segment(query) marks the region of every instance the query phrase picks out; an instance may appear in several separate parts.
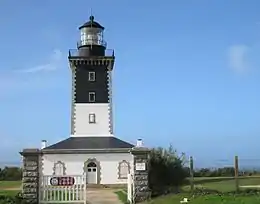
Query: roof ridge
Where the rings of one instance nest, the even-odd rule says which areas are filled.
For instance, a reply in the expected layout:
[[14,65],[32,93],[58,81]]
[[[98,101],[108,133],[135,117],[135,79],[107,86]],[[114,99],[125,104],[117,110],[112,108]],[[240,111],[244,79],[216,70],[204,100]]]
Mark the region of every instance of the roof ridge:
[[130,148],[134,147],[134,145],[128,142],[113,136],[103,137],[98,137],[92,136],[94,137],[70,137],[56,143],[45,148],[46,149],[109,149],[126,148]]

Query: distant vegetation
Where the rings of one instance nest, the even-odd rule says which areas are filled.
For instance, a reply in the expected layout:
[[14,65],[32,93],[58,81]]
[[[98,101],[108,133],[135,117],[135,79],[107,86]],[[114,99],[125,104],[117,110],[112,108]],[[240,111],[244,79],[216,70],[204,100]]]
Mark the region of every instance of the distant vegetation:
[[1,169],[0,170],[0,181],[17,181],[22,179],[22,169],[18,167],[5,167]]
[[[235,174],[235,168],[233,167],[225,167],[223,168],[218,168],[214,169],[206,168],[202,168],[194,171],[194,177],[233,177]],[[255,170],[249,171],[251,170],[246,170],[244,171],[239,171],[239,175],[242,176],[247,176],[260,175],[260,171],[259,170]]]

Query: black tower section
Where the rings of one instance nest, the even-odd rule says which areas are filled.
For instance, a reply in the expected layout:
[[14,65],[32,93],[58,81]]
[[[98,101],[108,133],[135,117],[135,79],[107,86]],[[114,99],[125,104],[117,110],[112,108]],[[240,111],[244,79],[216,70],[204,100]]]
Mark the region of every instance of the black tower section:
[[[104,27],[99,24],[98,22],[94,21],[94,17],[90,15],[89,21],[79,27],[80,33],[80,40],[77,44],[77,49],[69,51],[69,57],[70,66],[72,70],[73,77],[72,78],[74,86],[73,89],[74,95],[73,97],[74,103],[110,103],[110,82],[109,75],[110,71],[112,71],[114,63],[114,50],[106,50],[106,43],[103,38]],[[95,100],[90,100],[90,93],[95,93]],[[94,80],[89,79],[90,74],[94,72]]]

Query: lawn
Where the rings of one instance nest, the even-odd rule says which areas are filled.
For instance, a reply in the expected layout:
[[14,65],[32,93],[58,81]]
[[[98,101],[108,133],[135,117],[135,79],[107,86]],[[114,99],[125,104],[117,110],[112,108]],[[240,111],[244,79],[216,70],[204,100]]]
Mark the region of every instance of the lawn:
[[0,181],[0,190],[19,189],[21,186],[21,181]]
[[21,181],[0,181],[0,195],[8,195],[12,196],[17,195],[18,192],[19,194],[21,187]]
[[[213,195],[209,195],[207,196],[199,196],[194,198],[190,198],[190,201],[187,203],[194,204],[259,204],[260,202],[260,197],[253,196],[251,197],[244,197],[236,196],[238,197],[228,196],[224,196],[222,197]],[[148,202],[144,202],[143,204],[179,204],[181,200],[185,197],[189,198],[189,196],[184,194],[180,194],[178,195],[171,195],[162,197],[152,200]]]
[[[201,196],[197,196],[193,198],[189,198],[189,194],[179,194],[177,195],[171,195],[157,198],[149,202],[145,202],[144,204],[175,204],[179,203],[185,197],[190,199],[189,203],[194,204],[217,204],[221,203],[230,204],[260,204],[260,196],[239,196],[241,195],[233,196],[219,196],[213,195]],[[227,192],[235,190],[235,179],[232,177],[202,177],[198,178],[194,178],[194,182],[195,188],[197,187],[202,188],[216,190],[220,192]],[[260,185],[260,177],[255,177],[239,177],[239,186],[254,185]],[[190,190],[190,186],[188,185],[183,188],[186,192]]]
[[15,196],[21,191],[13,190],[0,190],[0,197],[1,195],[8,196]]
[[[244,196],[240,195],[234,196],[224,196],[212,195],[202,196],[190,197],[189,194],[178,194],[176,195],[169,195],[154,199],[148,202],[142,204],[175,204],[179,203],[185,197],[191,200],[187,203],[194,204],[222,204],[220,203],[227,204],[260,204],[260,195],[258,196],[254,195],[250,196]],[[235,179],[232,177],[207,177],[205,178],[194,178],[195,189],[197,187],[208,189],[216,190],[222,192],[227,192],[235,190]],[[260,185],[260,177],[255,177],[239,177],[239,186],[254,185]],[[190,185],[184,187],[184,190],[189,191],[190,189]]]
[[116,191],[115,194],[118,196],[119,200],[123,201],[121,202],[125,204],[126,202],[127,204],[127,193],[123,190],[118,190],[120,191]]
[[[193,197],[188,194],[181,193],[183,194],[170,195],[159,197],[147,202],[141,203],[144,204],[179,204],[181,200],[185,199],[183,198],[188,198],[190,204],[259,204],[260,202],[260,196],[221,196],[215,195],[199,196]],[[127,195],[122,191],[118,191],[114,193],[118,194],[118,198],[123,202],[121,203],[126,203],[127,197]]]
[[[222,192],[234,191],[235,189],[235,179],[232,177],[196,177],[198,178],[194,178],[194,183],[195,187],[210,189],[215,190]],[[255,177],[251,176],[252,177],[239,177],[239,185],[241,186],[256,185],[260,185],[260,178],[259,176]],[[189,190],[190,188],[190,186],[188,185],[184,187],[184,190]],[[245,188],[240,188],[243,189]]]

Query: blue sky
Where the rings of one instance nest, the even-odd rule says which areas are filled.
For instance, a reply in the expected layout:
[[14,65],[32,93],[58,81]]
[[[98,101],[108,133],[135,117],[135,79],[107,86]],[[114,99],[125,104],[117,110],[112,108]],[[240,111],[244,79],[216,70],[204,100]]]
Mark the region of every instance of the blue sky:
[[224,0],[140,1],[136,0],[126,1],[79,0],[71,1],[54,0],[37,1],[29,0],[17,5],[15,0],[7,0],[0,3],[1,44],[0,93],[0,126],[1,130],[0,161],[20,161],[18,151],[26,147],[39,147],[41,139],[45,139],[51,144],[68,137],[70,132],[70,72],[67,59],[68,50],[75,48],[79,35],[78,27],[89,18],[91,7],[96,20],[106,27],[105,37],[109,48],[115,49],[116,61],[114,72],[115,131],[117,137],[134,143],[137,138],[143,138],[145,144],[151,146],[166,146],[170,143],[179,150],[195,157],[198,163],[213,162],[220,159],[232,159],[236,154],[245,159],[260,158],[259,148],[260,136],[260,97],[259,93],[260,83],[260,62],[259,58],[260,46],[260,2],[256,0]]

